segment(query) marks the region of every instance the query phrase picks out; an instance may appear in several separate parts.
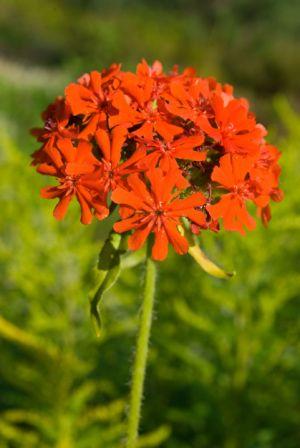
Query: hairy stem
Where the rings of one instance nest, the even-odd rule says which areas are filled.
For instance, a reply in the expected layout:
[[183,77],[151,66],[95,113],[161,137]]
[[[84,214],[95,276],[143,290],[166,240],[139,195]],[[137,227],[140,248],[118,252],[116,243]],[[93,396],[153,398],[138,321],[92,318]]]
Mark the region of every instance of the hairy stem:
[[155,263],[151,260],[149,252],[146,259],[146,268],[143,301],[138,331],[135,358],[133,368],[130,401],[130,406],[128,420],[128,430],[126,448],[136,448],[137,444],[139,425],[141,414],[141,410],[143,395],[143,391],[146,369],[148,350],[152,319],[154,299],[155,286],[156,268]]

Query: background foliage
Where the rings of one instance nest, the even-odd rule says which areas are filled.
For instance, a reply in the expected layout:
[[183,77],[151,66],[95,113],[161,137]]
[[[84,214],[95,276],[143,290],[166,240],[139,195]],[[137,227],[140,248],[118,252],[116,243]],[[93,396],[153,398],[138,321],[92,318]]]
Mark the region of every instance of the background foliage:
[[142,56],[161,59],[167,64],[194,65],[205,75],[212,74],[237,86],[238,93],[251,96],[260,120],[273,124],[270,140],[282,148],[284,202],[273,207],[274,215],[269,230],[259,227],[245,238],[235,234],[203,235],[203,246],[208,254],[228,269],[235,269],[238,275],[229,282],[212,279],[200,271],[190,258],[173,255],[159,269],[155,318],[146,388],[140,447],[195,448],[295,448],[300,445],[300,345],[299,290],[300,202],[298,193],[300,122],[298,115],[300,58],[297,50],[299,2],[292,0],[234,0],[205,2],[193,0],[153,1],[39,0],[0,0],[0,176],[1,228],[0,251],[0,448],[54,448],[120,448],[124,432],[129,375],[140,300],[141,267],[124,270],[118,283],[106,296],[102,308],[104,327],[102,338],[97,341],[90,323],[87,298],[98,253],[107,232],[107,225],[96,223],[84,228],[78,221],[78,210],[75,205],[64,222],[58,224],[51,216],[52,203],[39,199],[38,190],[46,182],[29,167],[29,155],[36,145],[28,135],[28,128],[38,124],[40,111],[56,95],[62,93],[64,84],[90,69],[99,68],[116,60],[131,69]]

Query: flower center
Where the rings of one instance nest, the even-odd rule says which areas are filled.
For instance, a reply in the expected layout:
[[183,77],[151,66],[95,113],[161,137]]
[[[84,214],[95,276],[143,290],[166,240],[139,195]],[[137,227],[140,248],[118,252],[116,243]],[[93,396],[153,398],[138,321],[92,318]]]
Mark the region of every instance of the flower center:
[[52,131],[56,129],[57,128],[57,124],[56,120],[52,119],[53,118],[48,118],[46,121],[44,126],[45,130],[50,131]]
[[66,176],[61,184],[61,187],[66,190],[66,194],[72,194],[76,188],[78,183],[80,179],[80,176],[73,176],[67,175],[69,176]]

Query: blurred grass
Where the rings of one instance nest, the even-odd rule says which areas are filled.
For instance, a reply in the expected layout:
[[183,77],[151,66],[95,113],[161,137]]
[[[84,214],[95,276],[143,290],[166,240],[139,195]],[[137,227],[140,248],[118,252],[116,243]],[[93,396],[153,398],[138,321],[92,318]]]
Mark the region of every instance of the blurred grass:
[[274,205],[270,229],[261,227],[244,238],[236,234],[203,235],[203,246],[208,254],[226,268],[237,270],[237,276],[228,282],[207,277],[188,257],[171,256],[159,269],[158,291],[143,416],[141,446],[175,448],[296,448],[300,445],[299,356],[300,321],[299,317],[300,205],[298,189],[300,118],[285,97],[298,105],[299,79],[299,54],[295,55],[296,22],[299,3],[270,1],[185,2],[176,0],[171,9],[166,2],[116,2],[114,9],[109,2],[85,1],[0,1],[0,22],[1,48],[5,57],[0,60],[0,234],[0,308],[0,448],[88,448],[92,447],[119,448],[123,439],[130,367],[139,305],[142,267],[124,270],[119,281],[103,300],[104,331],[101,340],[96,340],[89,318],[88,297],[92,270],[108,226],[95,222],[86,228],[80,224],[76,204],[72,207],[65,221],[59,224],[51,217],[53,202],[40,200],[38,191],[47,179],[37,176],[29,165],[29,155],[36,147],[27,129],[39,123],[39,113],[55,95],[62,93],[65,82],[84,71],[118,60],[124,61],[129,69],[140,56],[163,58],[167,63],[196,64],[204,74],[212,73],[229,82],[237,82],[239,91],[259,100],[259,113],[269,121],[276,121],[271,140],[282,148],[284,202]]

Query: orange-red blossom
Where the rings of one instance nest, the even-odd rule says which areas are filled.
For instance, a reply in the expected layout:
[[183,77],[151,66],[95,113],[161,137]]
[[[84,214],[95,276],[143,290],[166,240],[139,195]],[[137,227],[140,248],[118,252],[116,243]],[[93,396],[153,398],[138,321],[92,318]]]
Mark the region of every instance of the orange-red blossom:
[[179,73],[176,66],[167,74],[158,60],[150,67],[144,59],[137,67],[136,73],[122,71],[120,65],[116,64],[101,72],[94,70],[65,88],[65,97],[58,97],[42,114],[44,126],[31,132],[42,145],[33,154],[33,164],[41,174],[55,177],[57,184],[42,189],[42,197],[59,200],[53,214],[58,220],[63,218],[72,199],[76,198],[80,205],[82,223],[89,224],[94,216],[101,221],[118,205],[121,220],[114,223],[114,230],[120,233],[129,232],[129,249],[136,250],[144,244],[150,233],[154,234],[152,253],[153,259],[162,260],[167,256],[169,242],[180,255],[188,252],[188,242],[183,235],[182,226],[190,225],[191,231],[219,230],[221,222],[224,229],[242,233],[254,229],[256,222],[246,207],[252,201],[265,225],[271,219],[270,200],[282,200],[282,193],[278,186],[280,173],[278,150],[266,142],[266,130],[249,110],[249,104],[245,99],[234,97],[232,86],[220,84],[212,78],[200,78],[191,67]]
[[139,249],[152,231],[156,237],[152,249],[152,257],[157,260],[162,260],[167,256],[168,250],[168,243],[172,244],[176,252],[180,254],[185,254],[188,250],[189,245],[187,241],[181,233],[178,227],[182,225],[180,218],[184,217],[202,227],[205,223],[206,218],[204,213],[196,208],[205,204],[206,200],[203,194],[199,192],[195,193],[184,199],[179,199],[180,190],[175,189],[176,181],[176,177],[171,171],[164,175],[160,168],[153,168],[146,173],[146,176],[149,181],[148,189],[139,174],[132,174],[128,176],[127,181],[128,188],[117,187],[112,194],[112,201],[120,205],[120,214],[122,220],[114,224],[114,231],[121,233],[134,229],[133,234],[129,237],[128,244],[129,248],[133,250]]

